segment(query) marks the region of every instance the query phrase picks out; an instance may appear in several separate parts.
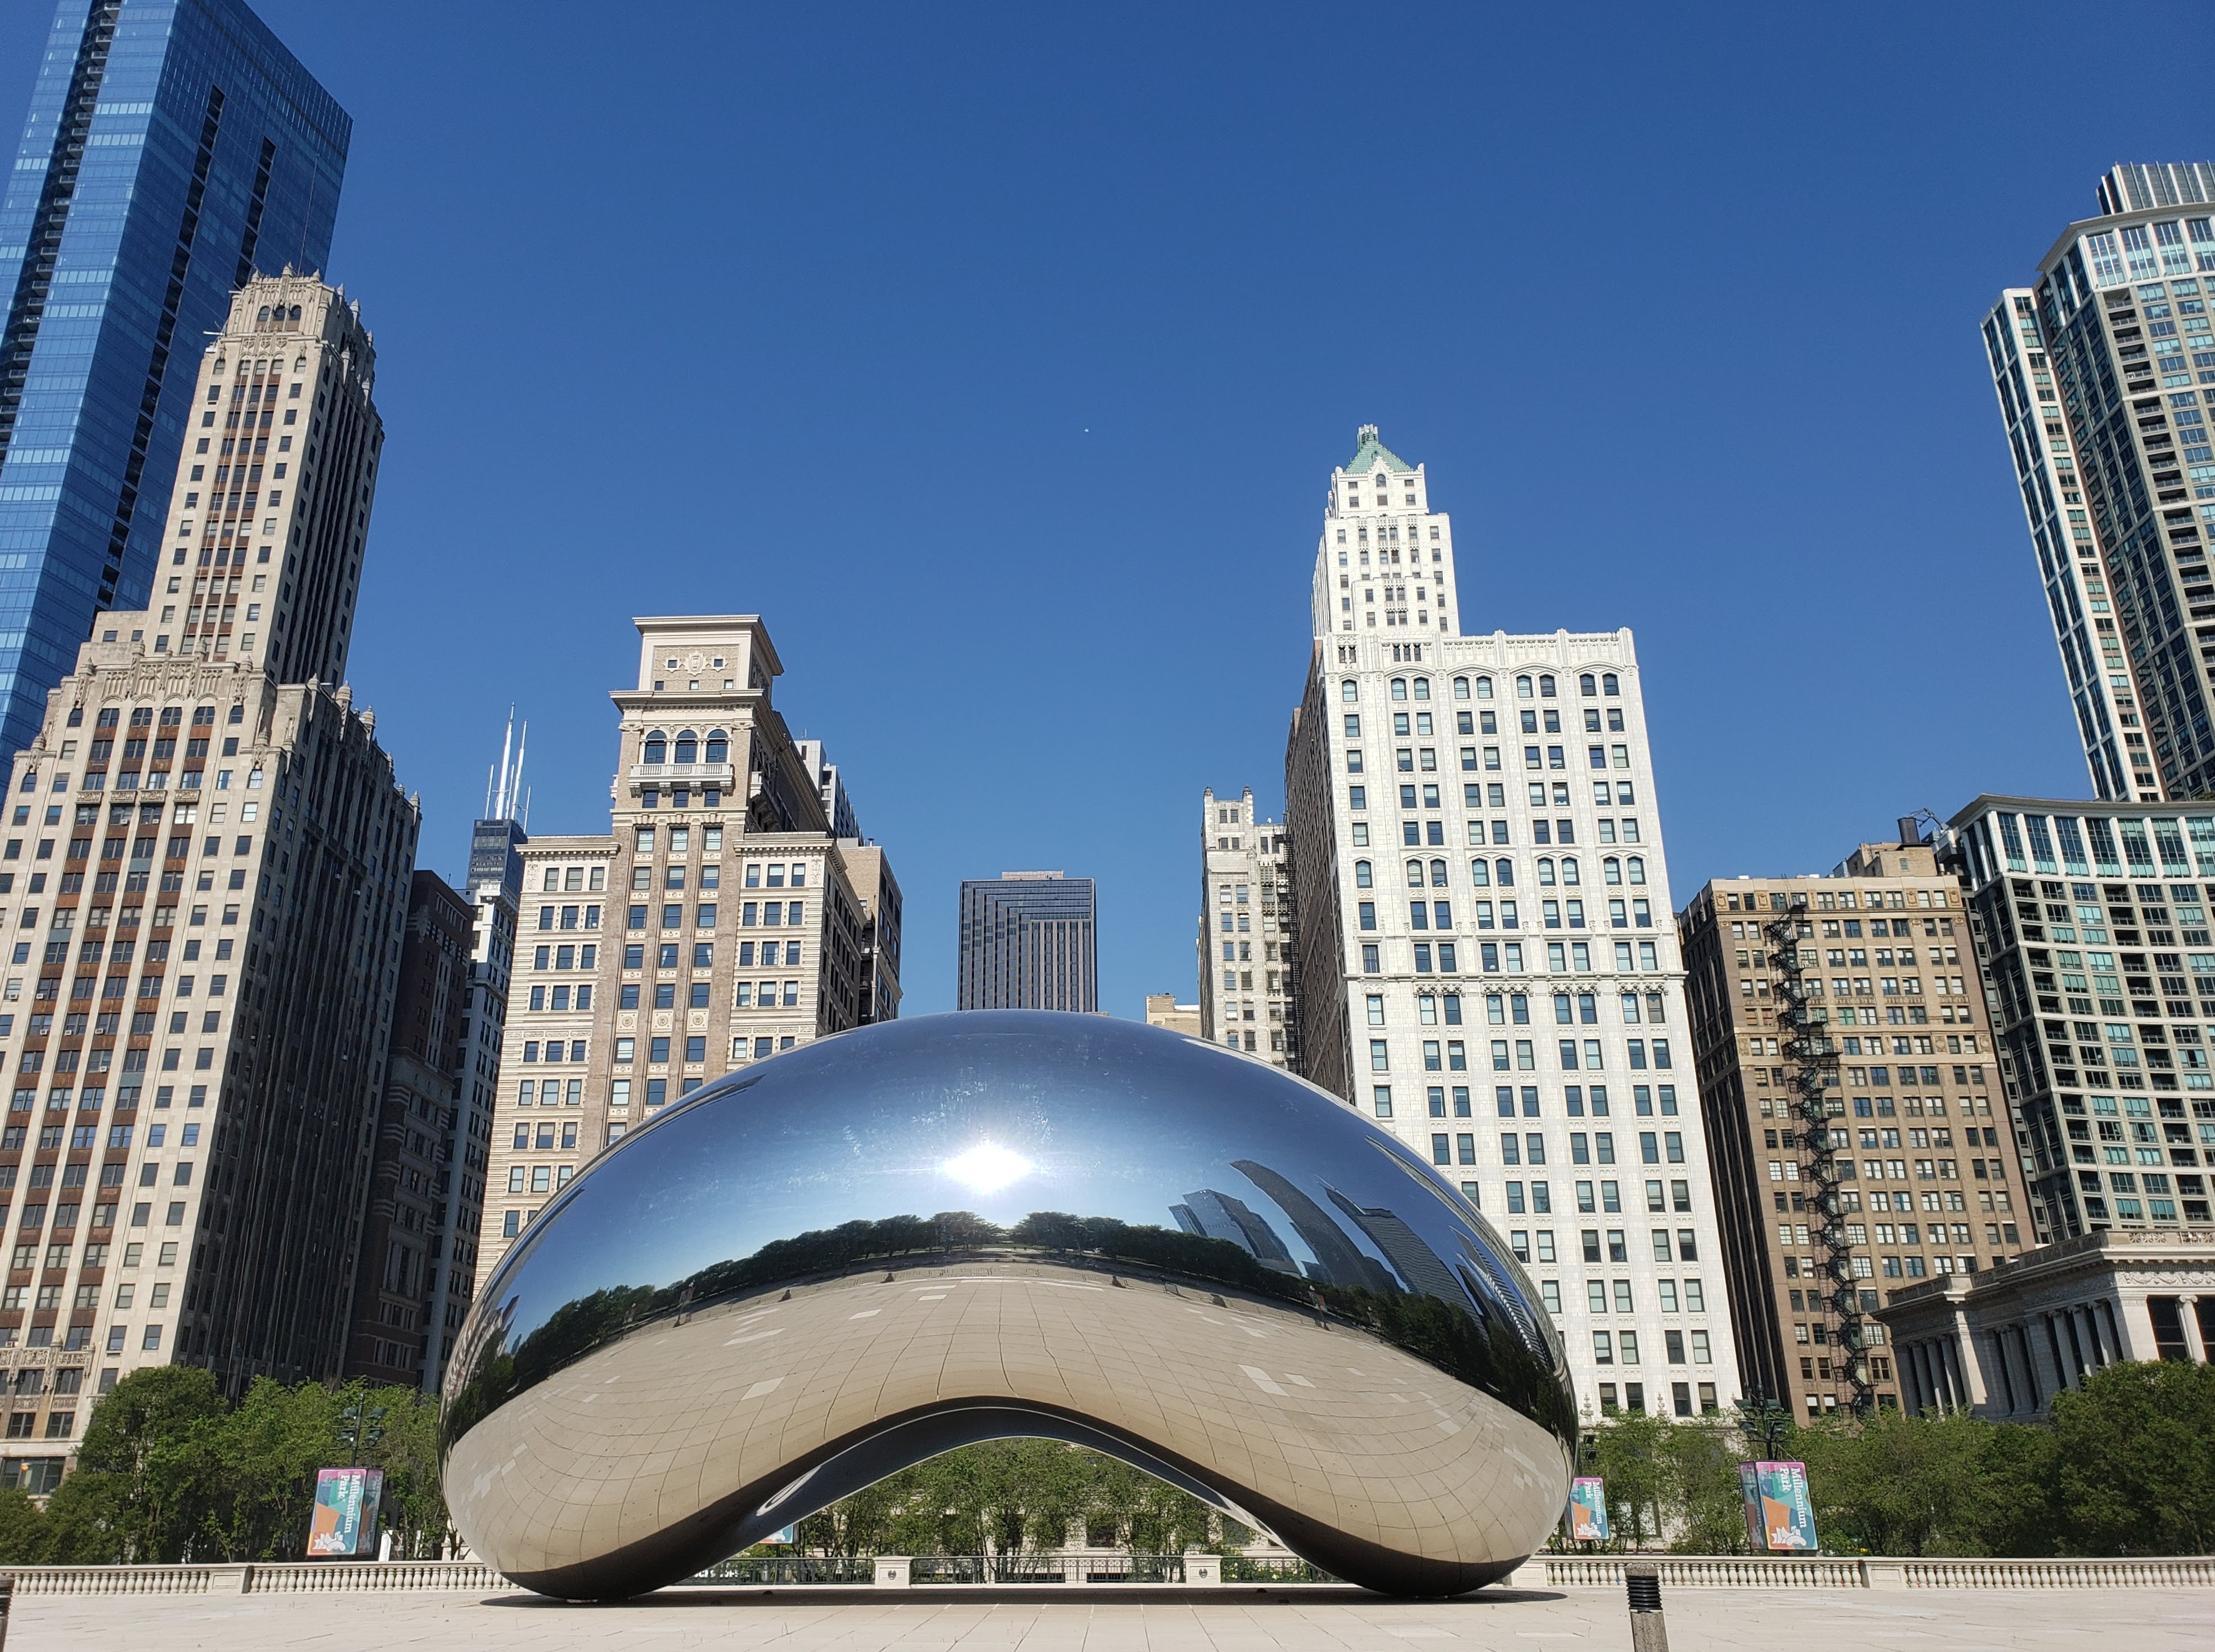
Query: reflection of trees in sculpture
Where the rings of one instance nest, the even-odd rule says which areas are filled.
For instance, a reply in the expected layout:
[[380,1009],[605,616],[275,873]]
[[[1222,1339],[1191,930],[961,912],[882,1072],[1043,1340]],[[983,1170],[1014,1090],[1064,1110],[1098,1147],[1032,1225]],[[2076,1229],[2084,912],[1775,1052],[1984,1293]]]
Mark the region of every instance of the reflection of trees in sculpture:
[[1273,1171],[1243,1160],[1237,1167],[1285,1210],[1303,1239],[1323,1259],[1304,1278],[1265,1263],[1241,1244],[1197,1232],[1058,1212],[1034,1212],[1004,1230],[967,1211],[858,1220],[771,1242],[749,1257],[717,1262],[664,1287],[610,1287],[561,1306],[512,1350],[476,1363],[469,1385],[449,1401],[446,1438],[452,1440],[508,1398],[612,1341],[635,1323],[913,1256],[939,1256],[988,1250],[1034,1250],[1157,1271],[1170,1280],[1218,1286],[1326,1315],[1371,1332],[1553,1429],[1574,1430],[1574,1409],[1544,1341],[1486,1291],[1455,1272],[1390,1210],[1365,1210],[1341,1201],[1366,1232],[1390,1240],[1388,1253],[1417,1289],[1404,1288],[1384,1265],[1362,1253],[1328,1213]]
[[1046,1440],[1004,1440],[962,1447],[911,1466],[801,1520],[796,1534],[801,1548],[832,1555],[1015,1553],[1058,1549],[1073,1538],[1093,1547],[1120,1547],[1139,1553],[1176,1553],[1187,1547],[1250,1540],[1247,1528],[1214,1514],[1188,1495],[1098,1452]]

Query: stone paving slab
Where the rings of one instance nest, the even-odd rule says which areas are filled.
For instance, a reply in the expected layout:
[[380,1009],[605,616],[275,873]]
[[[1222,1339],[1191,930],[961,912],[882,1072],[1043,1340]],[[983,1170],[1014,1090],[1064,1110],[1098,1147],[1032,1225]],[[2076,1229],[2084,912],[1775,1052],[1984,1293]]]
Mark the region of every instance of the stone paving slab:
[[[1446,1652],[1461,1646],[1503,1652],[1627,1652],[1630,1637],[1623,1600],[1613,1589],[1549,1593],[1490,1590],[1454,1603],[1396,1602],[1347,1591],[1263,1592],[1230,1588],[1127,1599],[1099,1592],[839,1592],[837,1600],[788,1591],[685,1589],[617,1606],[574,1606],[531,1595],[370,1593],[228,1597],[37,1597],[17,1600],[7,1631],[7,1652],[82,1652],[95,1647],[175,1652],[320,1652],[420,1648],[443,1652],[563,1652],[574,1649],[684,1652],[691,1648],[768,1649],[774,1652]],[[2215,1590],[1942,1591],[1869,1594],[1678,1589],[1665,1598],[1671,1652],[1781,1652],[1814,1643],[1855,1643],[1885,1652],[2095,1652],[2100,1642],[2134,1652],[2202,1652],[2215,1643]]]

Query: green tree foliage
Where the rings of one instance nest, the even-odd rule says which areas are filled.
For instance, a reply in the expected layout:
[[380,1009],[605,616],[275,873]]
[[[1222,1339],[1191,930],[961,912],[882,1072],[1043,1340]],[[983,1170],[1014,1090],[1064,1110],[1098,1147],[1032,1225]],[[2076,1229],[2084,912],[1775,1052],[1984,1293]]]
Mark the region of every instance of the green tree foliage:
[[0,1494],[0,1557],[21,1563],[91,1563],[290,1560],[304,1557],[317,1471],[356,1460],[340,1434],[340,1411],[349,1403],[383,1409],[382,1434],[359,1451],[358,1461],[386,1471],[383,1520],[403,1558],[436,1555],[449,1534],[436,1471],[436,1402],[411,1388],[343,1389],[256,1380],[235,1407],[225,1403],[209,1373],[192,1367],[160,1366],[133,1373],[94,1405],[74,1469],[40,1513],[21,1493]]
[[2070,1540],[2079,1552],[2109,1554],[2199,1554],[2215,1550],[2215,1366],[2166,1363],[2114,1365],[2095,1374],[2080,1391],[2057,1397],[2052,1413],[2057,1489],[2066,1515]]
[[[1774,1447],[1779,1458],[1805,1461],[1819,1538],[1831,1552],[1917,1556],[2101,1556],[2206,1553],[2215,1549],[2215,1366],[2116,1364],[2093,1374],[2080,1391],[2059,1395],[2046,1423],[1997,1425],[1962,1414],[1911,1417],[1887,1412],[1862,1422],[1838,1418],[1783,1429]],[[1588,1435],[1589,1468],[1604,1477],[1616,1545],[1635,1547],[1663,1542],[1683,1552],[1727,1553],[1746,1548],[1735,1464],[1764,1450],[1747,1418],[1732,1425],[1628,1416],[1606,1422]]]

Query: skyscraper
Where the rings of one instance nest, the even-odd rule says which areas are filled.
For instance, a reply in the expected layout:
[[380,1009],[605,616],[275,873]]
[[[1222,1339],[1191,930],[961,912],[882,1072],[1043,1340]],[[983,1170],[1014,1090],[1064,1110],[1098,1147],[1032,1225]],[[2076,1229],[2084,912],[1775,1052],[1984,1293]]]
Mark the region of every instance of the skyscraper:
[[831,833],[838,789],[819,747],[803,754],[771,699],[782,664],[758,616],[641,617],[638,685],[612,695],[621,715],[612,832],[517,838],[523,907],[504,1026],[490,1164],[487,1240],[476,1256],[479,1287],[541,1207],[598,1151],[680,1096],[733,1069],[898,1011],[899,889],[877,846]]
[[1038,1009],[1090,1013],[1098,1011],[1095,886],[1091,879],[1071,879],[1056,870],[1004,872],[997,880],[967,880],[961,884],[958,960],[958,1009]]
[[1308,681],[1286,744],[1286,808],[1298,918],[1292,969],[1302,1074],[1359,1107],[1427,1158],[1505,1231],[1565,1336],[1580,1394],[1598,1408],[1703,1413],[1735,1398],[1738,1373],[1721,1278],[1717,1228],[1693,1078],[1635,650],[1629,632],[1461,637],[1450,520],[1428,507],[1427,479],[1362,427],[1354,456],[1333,473],[1312,582],[1315,629]]
[[[176,1361],[209,1366],[232,1393],[255,1377],[328,1378],[341,1371],[420,819],[347,687],[280,679],[224,610],[242,607],[258,640],[278,629],[251,612],[261,605],[342,660],[351,610],[343,586],[314,578],[315,537],[253,533],[198,510],[156,608],[106,613],[10,768],[0,906],[10,946],[0,988],[0,1061],[14,1078],[0,1162],[15,1241],[0,1317],[0,1365],[38,1373],[54,1399],[38,1427],[66,1448],[80,1411],[67,1396],[102,1391],[133,1366]],[[359,321],[320,284],[271,277],[241,289],[223,335],[206,347],[194,405],[217,411],[209,439],[235,445],[291,435],[310,465],[334,426],[374,427]],[[354,492],[343,507],[351,544],[367,501]],[[292,426],[262,419],[298,408]]]
[[240,0],[60,0],[0,216],[0,288],[9,302],[0,347],[0,753],[28,745],[40,727],[46,693],[71,670],[97,610],[146,606],[163,551],[169,482],[190,426],[193,368],[206,335],[223,325],[233,291],[261,269],[321,269],[328,254],[352,126],[349,117]]
[[473,911],[470,902],[435,874],[419,868],[413,875],[360,1242],[346,1373],[374,1382],[436,1388],[440,1340],[437,1308],[445,1252],[451,1240],[445,1224],[465,1023],[470,998]]
[[512,727],[495,777],[489,777],[485,815],[474,823],[463,888],[473,907],[468,998],[461,1028],[459,1070],[439,1186],[443,1205],[438,1231],[431,1236],[425,1386],[435,1392],[473,1299],[479,1256],[508,997],[514,964],[523,875],[522,850],[529,841],[520,820],[524,744],[514,741]]
[[1694,894],[1678,918],[1703,1112],[1713,1165],[1735,1337],[1747,1386],[1807,1418],[1836,1411],[1899,1409],[1904,1379],[1874,1315],[1886,1296],[1922,1279],[1985,1269],[2035,1244],[2018,1176],[2009,1093],[2001,1080],[1963,889],[1910,818],[1894,843],[1864,844],[1826,876],[1718,879]]
[[2215,937],[2207,898],[2215,886],[2215,807],[2172,808],[1980,795],[1951,818],[1949,849],[1971,908],[2037,1243],[2055,1243],[2106,1227],[2206,1228],[2215,1215]]
[[1281,824],[1257,818],[1250,787],[1234,803],[1207,790],[1203,795],[1202,882],[1198,937],[1200,1036],[1254,1053],[1277,1066],[1297,1066],[1297,1025],[1292,999],[1294,906],[1286,831]]
[[2005,290],[1983,323],[1984,341],[2095,792],[2102,800],[2153,801],[2215,790],[2215,581],[2206,556],[2215,518],[2215,449],[2208,436],[2215,401],[2215,342],[2208,305],[2215,290],[2215,163],[2116,165],[2098,185],[2099,217],[2070,224],[2040,261],[2034,286]]

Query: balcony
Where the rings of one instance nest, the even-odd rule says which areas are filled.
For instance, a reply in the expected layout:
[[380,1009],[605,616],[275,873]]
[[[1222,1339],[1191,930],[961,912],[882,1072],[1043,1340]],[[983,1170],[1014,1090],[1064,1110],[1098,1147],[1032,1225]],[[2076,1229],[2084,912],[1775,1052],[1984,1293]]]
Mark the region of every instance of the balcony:
[[698,789],[715,788],[727,792],[732,789],[735,770],[731,763],[690,763],[634,764],[629,771],[629,790],[635,795],[647,785],[666,789],[677,787]]

